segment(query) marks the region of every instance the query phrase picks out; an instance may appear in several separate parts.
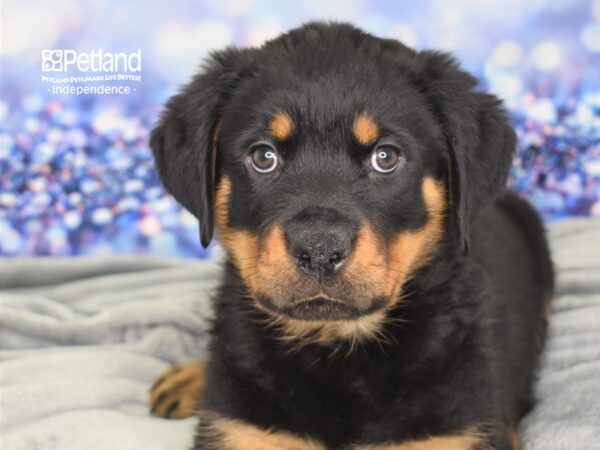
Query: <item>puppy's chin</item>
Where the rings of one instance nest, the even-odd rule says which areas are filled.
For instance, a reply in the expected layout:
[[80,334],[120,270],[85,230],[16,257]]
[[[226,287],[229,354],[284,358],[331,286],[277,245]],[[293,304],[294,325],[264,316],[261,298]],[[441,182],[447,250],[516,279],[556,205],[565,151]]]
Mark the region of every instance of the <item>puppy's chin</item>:
[[374,299],[368,309],[360,309],[341,301],[329,299],[324,297],[317,297],[292,303],[284,306],[279,306],[269,298],[261,296],[257,299],[261,306],[274,314],[291,319],[309,321],[350,321],[357,320],[364,316],[372,313],[378,310],[385,308],[387,302],[381,298]]

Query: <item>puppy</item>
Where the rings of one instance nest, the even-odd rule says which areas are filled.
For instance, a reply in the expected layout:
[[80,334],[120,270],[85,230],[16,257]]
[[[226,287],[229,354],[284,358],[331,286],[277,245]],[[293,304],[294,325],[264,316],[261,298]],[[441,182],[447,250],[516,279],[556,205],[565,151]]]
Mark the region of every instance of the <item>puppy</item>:
[[197,412],[200,418],[193,449],[260,450],[326,450],[518,449],[516,427],[532,403],[532,383],[545,332],[545,315],[553,289],[552,267],[541,221],[529,205],[504,189],[516,141],[506,113],[495,96],[473,91],[477,81],[446,54],[428,51],[417,52],[394,40],[379,39],[347,24],[309,23],[257,48],[224,50],[212,54],[202,72],[171,100],[150,139],[160,177],[169,192],[199,219],[201,244],[209,245],[215,229],[227,255],[222,282],[214,299],[215,313],[208,361],[175,368],[157,381],[150,396],[155,415],[181,418]]

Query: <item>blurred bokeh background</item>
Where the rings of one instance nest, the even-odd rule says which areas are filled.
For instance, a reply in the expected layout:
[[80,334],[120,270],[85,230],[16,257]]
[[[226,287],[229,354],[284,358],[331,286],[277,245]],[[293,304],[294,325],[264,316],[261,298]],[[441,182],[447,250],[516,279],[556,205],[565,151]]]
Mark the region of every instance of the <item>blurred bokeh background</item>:
[[[207,254],[199,245],[197,222],[168,196],[159,184],[147,144],[148,135],[164,101],[191,77],[208,51],[229,45],[254,46],[308,20],[327,19],[350,21],[376,35],[397,38],[418,49],[437,48],[453,52],[465,68],[478,75],[482,87],[504,98],[519,136],[519,147],[509,185],[530,199],[549,222],[570,215],[600,215],[600,0],[424,0],[420,1],[348,0],[306,0],[291,2],[268,0],[172,0],[161,2],[91,0],[2,1],[0,116],[0,255],[63,255],[131,253],[201,257]],[[73,49],[78,51],[133,52],[142,49],[141,81],[125,83],[133,88],[130,94],[77,95],[52,93],[52,86],[42,81],[41,52],[45,49]]]

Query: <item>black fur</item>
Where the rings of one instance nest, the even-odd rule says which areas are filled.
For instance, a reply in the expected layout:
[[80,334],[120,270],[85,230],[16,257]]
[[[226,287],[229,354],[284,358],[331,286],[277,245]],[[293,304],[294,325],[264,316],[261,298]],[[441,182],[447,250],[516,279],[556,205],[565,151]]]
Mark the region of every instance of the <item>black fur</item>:
[[[256,49],[230,49],[212,54],[203,72],[171,100],[150,141],[162,181],[177,200],[199,218],[203,246],[210,242],[213,232],[213,196],[215,184],[225,175],[233,182],[228,226],[260,236],[276,221],[286,221],[300,210],[314,204],[342,212],[353,223],[368,219],[385,243],[402,231],[420,229],[428,218],[420,188],[425,175],[443,181],[447,188],[448,215],[444,220],[445,232],[428,263],[403,287],[403,300],[387,313],[390,319],[383,328],[387,342],[364,341],[351,353],[345,341],[306,345],[296,350],[293,343],[281,342],[273,328],[264,326],[265,313],[255,308],[236,265],[226,262],[222,285],[214,300],[216,314],[202,409],[264,428],[278,429],[320,441],[333,450],[356,444],[399,443],[412,439],[457,433],[476,425],[488,432],[487,445],[497,449],[511,448],[507,429],[514,428],[532,403],[531,387],[545,332],[544,306],[553,291],[552,267],[540,219],[526,202],[503,192],[516,138],[500,102],[489,94],[474,92],[475,79],[460,69],[450,56],[435,52],[416,52],[395,41],[376,38],[349,25],[312,23],[290,32]],[[372,175],[365,167],[365,150],[351,138],[352,120],[366,109],[380,125],[381,132],[404,150],[408,162],[400,173],[388,176]],[[265,138],[268,118],[281,109],[290,113],[296,125],[294,135],[279,145],[286,166],[278,176],[260,176],[248,169],[247,154],[252,143]],[[203,422],[194,449],[214,448],[214,433],[203,433],[210,423]]]

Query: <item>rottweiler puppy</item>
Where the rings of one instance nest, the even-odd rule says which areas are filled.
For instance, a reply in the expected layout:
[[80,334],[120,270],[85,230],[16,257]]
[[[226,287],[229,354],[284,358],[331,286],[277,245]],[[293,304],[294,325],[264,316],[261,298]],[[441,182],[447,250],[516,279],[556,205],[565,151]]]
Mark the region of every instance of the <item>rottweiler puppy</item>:
[[325,450],[518,449],[517,423],[531,405],[535,368],[543,345],[549,301],[553,291],[552,266],[540,219],[527,203],[504,190],[515,145],[515,134],[498,98],[475,90],[476,80],[445,53],[413,50],[396,41],[377,38],[347,24],[310,23],[256,48],[230,48],[211,54],[203,71],[170,100],[150,139],[160,177],[169,192],[199,219],[201,244],[210,244],[214,228],[227,255],[222,282],[214,300],[215,313],[208,361],[176,367],[156,382],[150,397],[154,414],[167,417],[200,416],[193,449],[260,450]]

